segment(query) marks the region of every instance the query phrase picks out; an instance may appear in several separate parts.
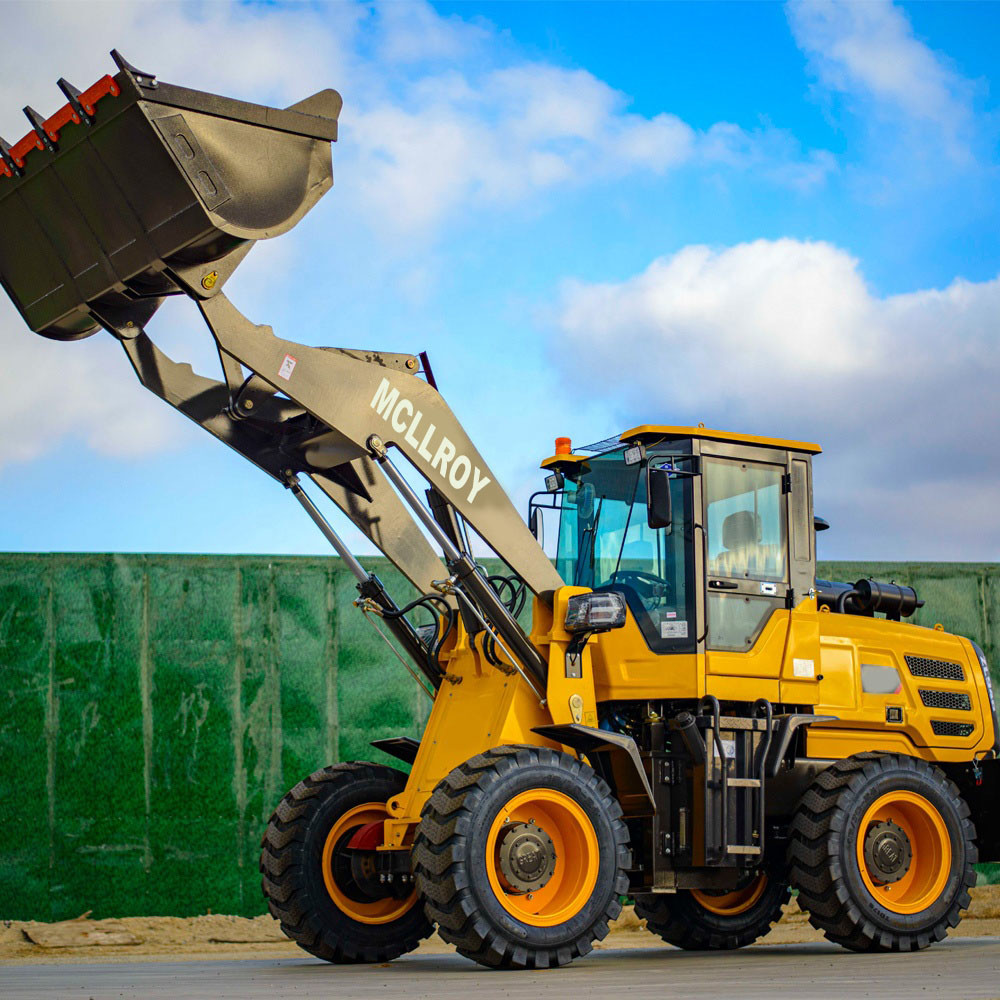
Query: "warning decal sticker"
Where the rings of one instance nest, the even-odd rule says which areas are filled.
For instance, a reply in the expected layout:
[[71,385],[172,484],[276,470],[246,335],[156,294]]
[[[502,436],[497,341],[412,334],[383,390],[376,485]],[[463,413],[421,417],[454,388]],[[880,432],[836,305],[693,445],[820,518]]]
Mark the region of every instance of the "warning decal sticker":
[[688,622],[684,620],[676,621],[662,621],[660,625],[661,638],[665,639],[676,638],[688,638]]
[[289,354],[286,354],[280,367],[278,372],[278,376],[286,381],[290,380],[292,374],[297,364],[297,359]]

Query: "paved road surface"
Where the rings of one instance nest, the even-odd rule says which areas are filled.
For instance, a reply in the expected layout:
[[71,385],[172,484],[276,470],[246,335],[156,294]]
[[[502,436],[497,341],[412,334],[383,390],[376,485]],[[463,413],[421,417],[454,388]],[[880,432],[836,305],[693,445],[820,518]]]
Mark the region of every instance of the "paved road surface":
[[511,1000],[576,997],[638,1000],[676,997],[745,1000],[816,997],[849,998],[995,998],[1000,997],[1000,938],[969,938],[950,941],[920,953],[907,955],[852,955],[825,943],[759,947],[718,956],[655,948],[601,951],[564,969],[542,973],[499,973],[481,969],[455,955],[415,955],[384,966],[333,967],[308,959],[204,961],[149,961],[130,963],[31,965],[0,967],[0,996],[5,1000],[39,1000],[45,998],[184,1000],[314,998],[432,997],[436,1000],[468,1000],[474,994]]

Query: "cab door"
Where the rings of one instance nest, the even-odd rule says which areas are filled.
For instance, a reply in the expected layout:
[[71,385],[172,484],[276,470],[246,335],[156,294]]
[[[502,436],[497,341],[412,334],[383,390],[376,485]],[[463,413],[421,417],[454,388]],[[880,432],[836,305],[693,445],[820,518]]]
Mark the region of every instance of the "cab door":
[[[788,627],[789,572],[788,543],[788,474],[786,456],[778,451],[773,462],[759,460],[759,451],[754,458],[705,454],[702,461],[705,543],[707,672],[711,675],[724,675],[735,678],[779,678]],[[736,698],[778,697],[776,682],[773,691],[752,683],[743,690],[736,683],[723,690],[714,690],[710,683],[709,693]]]

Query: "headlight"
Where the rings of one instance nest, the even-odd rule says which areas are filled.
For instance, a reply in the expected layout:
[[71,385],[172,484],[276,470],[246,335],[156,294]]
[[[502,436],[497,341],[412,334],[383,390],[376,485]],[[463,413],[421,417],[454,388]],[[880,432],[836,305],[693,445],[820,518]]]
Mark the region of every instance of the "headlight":
[[615,592],[601,592],[571,596],[568,601],[565,628],[569,633],[606,631],[625,625],[625,599],[622,594]]
[[1000,753],[1000,726],[998,722],[995,700],[990,672],[987,660],[981,648],[975,642],[971,642],[980,663],[983,673],[989,697],[995,739],[994,748],[994,753]]
[[972,644],[980,663],[984,676],[988,692],[991,709],[996,714],[996,707],[990,671],[985,655],[980,647],[974,641]]

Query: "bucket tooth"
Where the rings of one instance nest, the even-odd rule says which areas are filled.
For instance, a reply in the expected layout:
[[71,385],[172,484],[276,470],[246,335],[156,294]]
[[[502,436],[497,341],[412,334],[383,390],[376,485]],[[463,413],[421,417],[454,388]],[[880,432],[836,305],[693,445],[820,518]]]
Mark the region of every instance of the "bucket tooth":
[[10,175],[19,178],[23,176],[23,170],[19,167],[11,154],[11,146],[0,136],[0,162],[3,163]]
[[50,153],[56,153],[58,150],[56,143],[46,130],[45,125],[45,118],[38,112],[29,106],[27,106],[22,110],[32,127],[32,130]]
[[81,92],[64,78],[60,78],[57,85],[66,97],[74,112],[81,122],[89,126],[93,126],[94,118],[86,110],[80,100]]

